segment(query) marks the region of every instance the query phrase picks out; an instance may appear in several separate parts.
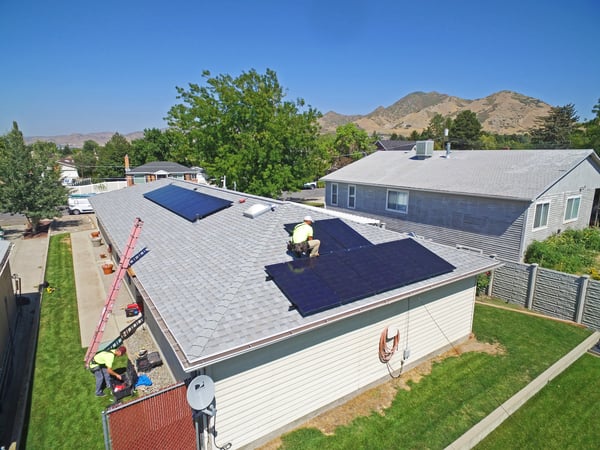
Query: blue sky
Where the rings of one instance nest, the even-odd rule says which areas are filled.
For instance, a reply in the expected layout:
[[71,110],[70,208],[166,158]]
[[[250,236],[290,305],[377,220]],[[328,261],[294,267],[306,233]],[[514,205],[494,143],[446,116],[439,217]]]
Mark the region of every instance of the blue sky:
[[591,108],[600,100],[600,0],[503,0],[357,1],[299,0],[211,1],[106,0],[101,2],[22,0],[18,1],[0,0],[0,135],[9,131],[16,120],[26,137],[107,131],[125,133],[167,125],[163,119],[177,100],[175,87],[202,82],[201,71],[236,76],[253,68],[264,74],[266,67],[275,70],[289,100],[300,98],[324,113],[331,110],[344,114],[367,114],[379,106],[388,106],[414,91],[434,91],[468,99],[481,98],[502,90],[512,90],[559,107],[573,102],[581,119],[592,117]]

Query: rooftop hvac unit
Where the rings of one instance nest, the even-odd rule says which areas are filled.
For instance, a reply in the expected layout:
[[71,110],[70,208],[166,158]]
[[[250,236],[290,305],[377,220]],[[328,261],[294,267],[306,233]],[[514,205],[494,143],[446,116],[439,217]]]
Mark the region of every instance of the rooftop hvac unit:
[[433,156],[434,146],[434,140],[428,140],[424,141],[416,141],[416,156],[420,158],[428,158]]

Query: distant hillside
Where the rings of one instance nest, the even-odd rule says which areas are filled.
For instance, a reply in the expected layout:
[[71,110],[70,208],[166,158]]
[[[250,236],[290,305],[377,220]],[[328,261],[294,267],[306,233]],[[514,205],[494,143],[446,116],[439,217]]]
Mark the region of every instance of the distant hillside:
[[502,91],[481,99],[469,100],[433,92],[428,93],[418,92],[409,94],[388,107],[379,107],[367,115],[342,115],[332,111],[325,114],[320,120],[323,133],[333,133],[338,126],[351,122],[355,123],[370,134],[374,132],[384,135],[395,133],[407,136],[413,131],[421,132],[427,127],[431,118],[437,113],[445,117],[449,116],[453,118],[462,111],[469,110],[475,113],[485,131],[501,134],[523,134],[536,125],[536,119],[549,114],[551,106],[537,99],[509,91]]
[[[382,135],[400,134],[407,136],[413,131],[422,132],[428,125],[430,120],[436,113],[454,118],[460,111],[471,110],[476,114],[485,131],[501,134],[523,134],[536,125],[536,119],[548,115],[551,106],[539,100],[511,91],[502,91],[481,99],[469,100],[433,92],[414,92],[404,97],[388,107],[379,107],[367,115],[344,115],[331,111],[327,113],[319,120],[323,133],[334,133],[337,127],[350,122],[355,123],[370,134],[376,132]],[[29,144],[39,140],[53,142],[61,146],[68,145],[73,148],[81,148],[86,140],[92,140],[103,146],[116,132],[99,132],[87,134],[75,134],[56,136],[34,136],[25,138],[26,143]],[[143,137],[143,131],[123,135],[130,141]]]
[[[60,146],[65,146],[67,145],[72,148],[82,148],[84,141],[91,140],[101,145],[106,144],[116,132],[98,132],[96,133],[83,134],[75,133],[67,135],[47,136],[39,136],[25,137],[25,143],[30,144],[39,141],[52,142]],[[133,140],[143,138],[144,135],[143,131],[140,131],[122,135],[130,142]]]

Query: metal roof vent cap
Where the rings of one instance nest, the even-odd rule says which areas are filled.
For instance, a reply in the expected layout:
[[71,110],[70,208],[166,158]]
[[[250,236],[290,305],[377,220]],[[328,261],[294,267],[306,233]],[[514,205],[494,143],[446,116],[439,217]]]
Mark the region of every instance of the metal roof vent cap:
[[270,210],[271,210],[271,206],[269,205],[260,204],[256,204],[254,205],[253,205],[249,208],[243,213],[243,216],[248,217],[253,219],[265,213]]

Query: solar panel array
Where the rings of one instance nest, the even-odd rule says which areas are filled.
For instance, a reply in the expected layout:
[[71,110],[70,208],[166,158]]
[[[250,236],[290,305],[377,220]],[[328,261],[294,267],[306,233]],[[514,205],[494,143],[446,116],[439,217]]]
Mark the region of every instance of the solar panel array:
[[280,289],[303,316],[316,313],[361,299],[453,271],[455,267],[412,239],[404,239],[381,244],[365,246],[346,251],[339,251],[314,258],[297,259],[289,262],[265,266],[266,271]]
[[145,198],[186,219],[193,222],[230,206],[232,202],[227,200],[201,193],[194,190],[182,188],[174,185],[168,185],[144,194]]
[[[319,251],[321,255],[342,250],[347,250],[360,247],[373,245],[373,244],[341,220],[337,218],[332,219],[319,220],[312,223],[314,239],[319,239],[321,243]],[[291,235],[296,224],[284,224],[286,230]]]

